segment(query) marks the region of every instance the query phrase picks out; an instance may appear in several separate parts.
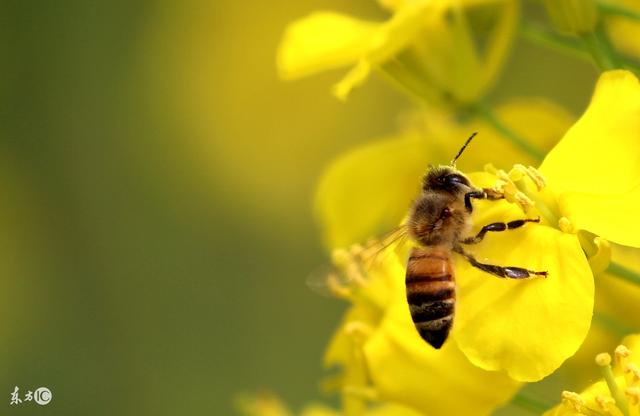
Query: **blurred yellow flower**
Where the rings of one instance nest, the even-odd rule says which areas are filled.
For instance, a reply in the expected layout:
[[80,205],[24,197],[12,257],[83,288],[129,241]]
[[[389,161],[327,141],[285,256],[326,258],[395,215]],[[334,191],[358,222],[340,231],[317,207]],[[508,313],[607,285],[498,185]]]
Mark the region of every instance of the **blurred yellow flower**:
[[[469,175],[474,185],[486,187],[498,186],[507,195],[507,200],[494,202],[480,201],[474,221],[478,226],[523,218],[523,209],[528,217],[540,216],[542,221],[514,232],[495,234],[474,250],[477,258],[493,263],[549,271],[549,278],[518,281],[491,278],[459,258],[455,265],[459,276],[459,302],[452,336],[460,349],[472,363],[486,370],[505,370],[515,380],[536,381],[550,374],[579,349],[590,327],[594,297],[593,267],[601,256],[600,250],[606,240],[629,246],[640,247],[640,223],[631,220],[640,201],[640,141],[640,86],[634,75],[624,71],[614,71],[603,74],[597,85],[590,107],[549,153],[538,171],[518,166],[508,173],[499,170]],[[385,198],[372,191],[367,202],[359,207],[365,212],[370,207],[387,206]],[[319,196],[332,195],[326,184],[320,188]],[[395,270],[397,280],[402,282],[403,270]],[[376,187],[376,175],[368,186],[370,190]],[[341,177],[353,180],[354,171]],[[345,192],[342,204],[350,204]],[[545,189],[542,185],[544,177],[548,184]],[[337,176],[331,181],[337,184]]]
[[485,371],[471,364],[454,343],[448,343],[440,350],[434,350],[420,338],[413,325],[406,302],[403,280],[398,277],[404,274],[404,266],[392,250],[386,252],[368,268],[363,268],[362,262],[367,258],[367,251],[357,246],[348,251],[338,250],[334,253],[335,261],[346,274],[349,286],[335,288],[336,293],[348,298],[353,304],[333,338],[326,353],[325,362],[327,366],[339,365],[342,369],[342,375],[334,382],[343,394],[343,408],[346,414],[361,414],[367,408],[364,401],[379,401],[395,403],[410,407],[423,414],[438,415],[445,414],[478,415],[487,414],[514,395],[520,385],[502,373]]
[[[460,148],[460,138],[467,137],[471,131],[480,131],[480,136],[457,164],[463,171],[479,170],[499,152],[500,158],[496,163],[510,163],[514,161],[528,165],[537,163],[534,159],[480,119],[475,118],[461,125],[451,113],[432,109],[412,115],[406,122],[402,132],[396,137],[380,140],[353,150],[339,157],[328,166],[317,188],[314,213],[322,226],[323,238],[329,248],[344,247],[384,233],[397,225],[405,215],[419,188],[421,177],[428,164],[448,163]],[[561,107],[543,100],[514,100],[497,108],[496,113],[508,127],[519,134],[545,153],[558,141],[575,119]]]
[[[616,49],[625,54],[638,58],[640,58],[640,42],[637,41],[640,37],[640,20],[635,19],[620,15],[606,14],[604,20],[606,29]],[[616,6],[622,6],[635,13],[640,15],[640,3],[636,0],[606,0],[601,3]]]
[[[516,24],[518,4],[515,0],[446,0],[440,1],[419,0],[415,1],[385,1],[381,3],[393,12],[393,16],[385,22],[365,21],[332,12],[316,12],[290,25],[286,30],[278,50],[277,63],[280,75],[287,80],[352,64],[352,68],[334,88],[334,93],[341,99],[345,99],[352,89],[365,81],[373,69],[380,69],[401,86],[432,102],[443,103],[471,103],[488,90],[501,66],[512,39]],[[477,39],[483,40],[480,48]]]
[[546,416],[571,416],[580,415],[595,416],[599,415],[628,416],[640,416],[640,335],[636,334],[625,338],[620,346],[616,347],[614,356],[615,364],[611,366],[612,359],[609,354],[603,353],[596,356],[596,363],[601,369],[603,378],[587,388],[580,394],[568,391],[562,392],[562,403],[544,414]]
[[[277,396],[269,393],[260,393],[262,394],[245,395],[241,396],[236,402],[236,406],[241,413],[246,416],[292,416],[297,413],[292,412]],[[362,416],[420,416],[423,414],[407,407],[393,403],[383,403],[369,408],[365,411],[358,414]],[[345,412],[321,404],[313,403],[304,407],[298,414],[301,416],[344,416]]]
[[595,0],[543,0],[544,5],[554,25],[559,31],[570,34],[580,35],[592,32],[598,21],[598,10]]

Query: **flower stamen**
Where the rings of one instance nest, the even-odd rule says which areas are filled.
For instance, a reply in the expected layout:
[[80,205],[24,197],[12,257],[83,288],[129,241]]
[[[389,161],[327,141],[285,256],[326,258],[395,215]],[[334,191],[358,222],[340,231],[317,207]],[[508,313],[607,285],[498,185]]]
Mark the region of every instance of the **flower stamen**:
[[640,403],[640,387],[629,387],[625,390],[625,394],[629,400],[630,404],[635,405],[639,405]]
[[354,321],[356,322],[351,322],[346,325],[345,330],[346,334],[350,336],[355,345],[361,346],[365,343],[368,338],[373,334],[374,330],[369,324],[359,321]]
[[573,225],[570,220],[566,217],[562,216],[558,221],[558,225],[559,229],[565,233],[574,234],[578,231]]
[[609,389],[611,396],[614,400],[616,405],[625,416],[629,416],[628,403],[625,396],[618,385],[611,367],[611,356],[607,353],[601,353],[596,356],[595,361],[598,366],[600,366],[603,377]]
[[590,416],[603,416],[604,414],[597,410],[589,408],[586,404],[585,400],[577,393],[569,391],[562,391],[562,402],[566,404],[570,407],[576,412],[581,415]]

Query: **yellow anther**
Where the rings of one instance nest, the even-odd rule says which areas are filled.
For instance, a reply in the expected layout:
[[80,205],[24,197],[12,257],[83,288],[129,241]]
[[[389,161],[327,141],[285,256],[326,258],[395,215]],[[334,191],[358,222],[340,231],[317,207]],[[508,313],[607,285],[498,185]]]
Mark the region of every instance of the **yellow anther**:
[[536,186],[538,191],[542,190],[546,185],[546,180],[544,177],[535,167],[529,166],[527,169],[527,173],[529,177],[534,183]]
[[567,404],[573,409],[577,412],[581,412],[585,407],[585,402],[583,398],[577,393],[569,391],[562,391],[562,401]]
[[501,180],[507,183],[513,182],[509,176],[506,171],[502,170],[503,169],[498,169],[496,172],[496,176]]
[[520,207],[522,209],[524,213],[528,213],[530,209],[534,206],[534,203],[527,195],[520,191],[518,191],[515,195],[515,201]]
[[335,296],[342,298],[350,299],[352,297],[353,291],[343,283],[336,273],[332,273],[327,276],[327,286],[330,292]]
[[596,354],[595,361],[598,366],[607,366],[611,364],[611,359],[612,361],[611,355],[607,353],[601,353],[597,355]]
[[[526,174],[526,168],[522,165],[515,165],[513,169],[510,171],[508,175],[510,179],[511,180],[515,182],[521,180]],[[524,172],[523,170],[518,168],[519,167],[520,167],[524,168]]]
[[629,400],[630,404],[635,405],[636,405],[640,404],[640,387],[629,387],[625,390],[625,394]]
[[615,401],[612,397],[606,396],[598,395],[594,398],[599,407],[607,413],[609,413],[612,407],[615,406]]
[[350,336],[356,345],[362,345],[373,334],[374,330],[369,324],[359,321],[349,322],[345,327],[345,333]]
[[574,227],[570,220],[566,217],[562,216],[558,221],[558,226],[560,229],[562,231],[569,234],[573,234],[577,231]]
[[619,370],[622,370],[626,368],[626,363],[627,359],[631,354],[631,352],[626,346],[622,345],[618,345],[615,350],[615,361],[616,365]]
[[633,386],[637,385],[640,381],[640,369],[637,365],[633,363],[628,363],[625,369],[625,373],[627,373],[630,377],[630,379],[628,383],[632,386]]

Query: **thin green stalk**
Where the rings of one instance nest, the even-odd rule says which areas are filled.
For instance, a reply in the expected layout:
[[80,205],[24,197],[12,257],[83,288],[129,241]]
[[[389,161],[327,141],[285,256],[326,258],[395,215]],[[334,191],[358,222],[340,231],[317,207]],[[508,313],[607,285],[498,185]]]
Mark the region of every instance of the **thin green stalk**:
[[535,398],[530,397],[525,395],[520,392],[513,397],[512,402],[513,404],[530,411],[535,414],[539,415],[543,413],[551,407],[551,406]]
[[[600,365],[603,363],[597,363],[601,366],[601,370],[605,381],[608,387],[612,397],[614,398],[616,405],[621,412],[625,416],[629,416],[629,412],[628,403],[624,394],[624,393],[617,384],[616,379],[612,371],[610,364]],[[607,353],[606,357],[608,362],[610,362],[611,358]],[[598,362],[598,356],[595,360]]]
[[477,102],[472,108],[476,114],[498,131],[501,134],[526,153],[538,161],[542,161],[544,154],[527,140],[512,130],[501,121],[495,114],[492,109],[482,102]]
[[[550,31],[539,25],[526,22],[521,22],[520,35],[526,40],[538,45],[549,48],[581,60],[591,60],[592,56],[586,49],[584,44],[572,38],[559,35]],[[622,56],[618,56],[617,59],[620,67],[640,73],[640,64],[629,58]]]
[[609,44],[604,32],[599,28],[598,28],[592,32],[584,34],[580,37],[586,49],[591,55],[599,69],[603,71],[608,70],[612,70],[620,67],[620,65],[617,61],[616,55]]
[[640,20],[640,12],[626,7],[625,6],[608,2],[608,1],[599,0],[597,1],[599,9],[604,13],[608,14],[620,16],[636,20]]
[[549,31],[540,25],[522,21],[519,30],[522,37],[530,42],[559,51],[580,59],[590,59],[590,56],[581,44],[572,38],[565,37]]
[[611,261],[606,271],[626,281],[636,285],[640,286],[640,274],[629,269],[623,266],[618,263]]

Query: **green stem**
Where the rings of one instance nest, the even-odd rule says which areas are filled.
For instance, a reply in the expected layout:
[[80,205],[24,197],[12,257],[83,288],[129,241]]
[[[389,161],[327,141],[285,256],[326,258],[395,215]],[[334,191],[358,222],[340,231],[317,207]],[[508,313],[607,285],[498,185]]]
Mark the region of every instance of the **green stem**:
[[599,9],[603,12],[607,14],[620,16],[636,20],[640,20],[640,13],[634,10],[618,4],[614,4],[607,1],[599,0],[597,1]]
[[491,108],[484,103],[479,102],[472,106],[472,110],[480,117],[489,124],[501,134],[508,139],[515,145],[533,158],[540,162],[543,158],[544,154],[527,140],[512,130],[501,121],[496,115]]
[[602,71],[615,69],[621,66],[617,63],[615,53],[610,46],[602,30],[598,28],[595,31],[581,35],[582,41],[586,49],[591,55],[596,64]]
[[525,395],[520,392],[513,397],[512,402],[515,405],[539,415],[543,413],[551,407],[551,406],[536,399]]
[[611,261],[606,271],[626,281],[636,285],[640,286],[640,274],[629,269],[623,266],[618,263]]
[[606,382],[612,397],[614,398],[616,405],[624,416],[629,416],[628,403],[624,394],[618,386],[610,365],[606,365],[601,367],[603,377]]
[[[583,60],[591,60],[592,56],[585,48],[584,44],[574,39],[562,36],[549,31],[539,25],[525,22],[521,22],[520,33],[523,38],[531,42],[541,46],[556,50],[572,57]],[[621,67],[640,73],[640,64],[629,58],[622,56],[618,56],[617,60],[619,61]]]
[[565,37],[549,31],[540,25],[527,22],[521,22],[519,30],[522,37],[530,42],[562,52],[577,58],[586,60],[590,59],[590,56],[581,44],[572,38]]

